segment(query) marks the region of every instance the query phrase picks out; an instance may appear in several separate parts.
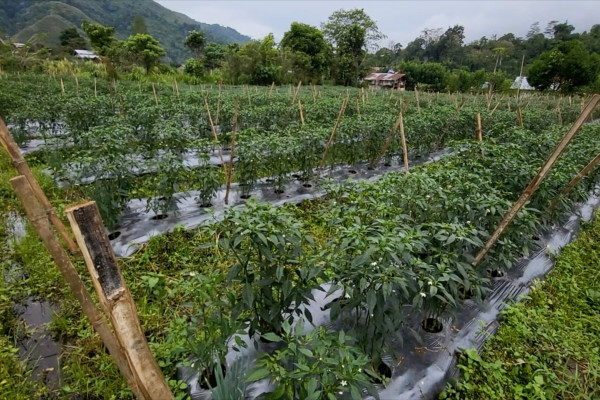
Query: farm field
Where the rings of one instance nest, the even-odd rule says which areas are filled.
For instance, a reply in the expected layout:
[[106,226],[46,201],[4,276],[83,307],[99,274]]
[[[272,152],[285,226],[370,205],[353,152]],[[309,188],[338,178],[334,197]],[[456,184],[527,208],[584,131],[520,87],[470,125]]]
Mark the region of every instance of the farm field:
[[[598,152],[599,123],[585,124],[538,190],[479,267],[471,261],[581,111],[587,99],[571,97],[422,93],[309,86],[253,87],[158,85],[25,75],[0,79],[0,112],[60,216],[67,205],[85,199],[96,200],[109,233],[115,234],[132,201],[142,202],[157,222],[177,214],[180,199],[192,196],[199,209],[209,210],[218,202],[217,191],[231,191],[236,207],[225,207],[193,230],[181,228],[156,236],[131,255],[118,260],[138,309],[141,323],[153,353],[177,398],[186,398],[188,390],[181,371],[198,371],[201,385],[222,363],[230,368],[213,394],[213,398],[239,398],[240,393],[272,390],[279,398],[358,398],[379,393],[395,376],[397,353],[407,334],[418,337],[459,312],[465,303],[481,303],[492,290],[493,278],[538,247],[541,234],[567,211],[588,198],[600,178],[595,170],[564,197],[560,191]],[[0,354],[6,361],[0,388],[13,391],[15,399],[51,395],[58,398],[134,398],[31,228],[25,227],[25,236],[14,242],[13,220],[5,217],[1,229],[3,269]],[[13,348],[29,334],[14,311],[14,304],[40,298],[52,303],[56,314],[50,324],[51,334],[61,346],[59,383],[50,388],[38,382],[15,384],[27,375]],[[7,181],[16,174],[5,152],[1,154],[0,210],[5,216],[19,214],[20,206]],[[279,206],[252,198],[259,186],[281,200],[300,187],[324,192],[318,198]],[[327,177],[336,167],[353,171],[359,166],[383,172],[374,180],[333,181]],[[385,168],[404,164],[401,131],[405,134],[408,158],[413,162],[441,149],[449,153],[435,162],[385,173]],[[321,299],[325,322],[319,325],[311,311],[315,298]],[[232,363],[236,354],[251,354],[259,360],[251,367],[243,357]],[[423,321],[422,327],[409,333],[407,320]],[[481,116],[483,140],[477,141],[477,113]],[[84,263],[76,261],[82,276],[86,275]]]

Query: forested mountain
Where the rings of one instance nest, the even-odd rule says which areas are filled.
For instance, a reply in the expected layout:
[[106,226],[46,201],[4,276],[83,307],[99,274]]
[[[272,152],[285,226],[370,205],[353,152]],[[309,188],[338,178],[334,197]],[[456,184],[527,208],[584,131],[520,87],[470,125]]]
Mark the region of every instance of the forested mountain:
[[40,43],[52,46],[58,46],[60,32],[73,26],[81,29],[81,23],[86,20],[115,28],[117,38],[124,39],[130,35],[132,23],[136,15],[144,18],[149,34],[158,39],[166,51],[169,62],[181,63],[192,54],[182,43],[190,30],[203,30],[209,41],[220,43],[245,43],[251,39],[233,29],[216,24],[207,24],[196,21],[182,14],[167,9],[152,0],[74,0],[52,1],[26,0],[9,0],[0,2],[0,29],[4,35],[11,37],[18,42],[25,42],[38,33],[45,34],[40,37]]

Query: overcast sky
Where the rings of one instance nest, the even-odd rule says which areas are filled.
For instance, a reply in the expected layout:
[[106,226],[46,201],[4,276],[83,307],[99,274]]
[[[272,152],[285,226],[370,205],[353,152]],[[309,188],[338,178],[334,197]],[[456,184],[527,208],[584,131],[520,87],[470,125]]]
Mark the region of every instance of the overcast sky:
[[495,34],[499,36],[511,32],[520,37],[525,37],[532,23],[539,21],[542,32],[549,21],[556,20],[560,22],[567,21],[576,28],[576,32],[589,31],[592,25],[600,23],[600,1],[583,1],[417,1],[329,1],[307,0],[303,1],[281,0],[262,1],[242,0],[158,0],[157,2],[170,9],[183,13],[200,22],[209,23],[216,23],[234,28],[239,32],[255,39],[260,39],[272,32],[278,42],[294,21],[301,22],[318,27],[336,10],[343,9],[363,8],[387,37],[379,44],[386,47],[390,42],[401,43],[404,47],[426,28],[447,28],[458,24],[465,27],[466,44],[485,36],[490,37]]

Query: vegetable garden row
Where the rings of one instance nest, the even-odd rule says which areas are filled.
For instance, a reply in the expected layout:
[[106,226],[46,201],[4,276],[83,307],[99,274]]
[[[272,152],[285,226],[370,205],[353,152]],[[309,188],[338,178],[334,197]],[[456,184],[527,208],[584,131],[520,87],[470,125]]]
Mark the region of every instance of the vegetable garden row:
[[[179,366],[189,365],[198,370],[203,383],[226,362],[226,355],[252,338],[259,348],[276,348],[260,355],[254,365],[242,367],[235,363],[216,381],[215,398],[242,398],[244,391],[255,394],[246,382],[270,381],[270,385],[254,386],[271,392],[272,398],[325,399],[373,397],[386,381],[386,360],[402,343],[407,311],[424,321],[423,328],[433,329],[442,315],[453,315],[468,301],[480,301],[490,290],[493,272],[503,270],[534,246],[544,224],[559,221],[561,214],[576,202],[586,199],[600,177],[596,171],[560,200],[557,208],[546,210],[570,179],[599,152],[600,124],[587,124],[562,156],[552,172],[479,267],[472,266],[473,257],[564,134],[565,128],[553,123],[574,121],[580,110],[580,102],[542,97],[521,101],[518,108],[524,127],[519,127],[514,99],[422,94],[419,100],[412,94],[312,88],[281,90],[246,88],[203,90],[157,89],[124,83],[94,89],[92,82],[67,85],[63,94],[60,81],[23,78],[21,82],[10,82],[11,91],[0,90],[0,110],[15,129],[44,138],[48,146],[29,160],[50,165],[58,178],[73,166],[96,178],[92,183],[78,185],[84,195],[97,199],[109,223],[118,221],[118,211],[130,198],[152,196],[158,211],[171,210],[175,192],[190,189],[206,191],[206,201],[225,180],[226,171],[201,162],[197,168],[186,167],[181,156],[192,151],[205,161],[211,151],[231,147],[235,180],[249,191],[259,178],[272,177],[275,191],[295,172],[304,180],[312,180],[332,134],[344,97],[349,99],[324,165],[376,162],[402,109],[411,158],[450,145],[455,153],[405,174],[392,172],[376,182],[358,182],[326,186],[325,198],[278,207],[249,200],[245,208],[227,208],[222,220],[190,231],[182,229],[152,239],[147,246],[121,263],[137,304],[147,337],[165,375],[174,381]],[[323,305],[332,323],[305,330],[313,319],[307,306],[324,287],[336,299]],[[475,142],[476,113],[483,115],[484,142]],[[75,347],[82,346],[92,332],[83,330],[68,338]],[[383,155],[388,160],[401,154],[400,142],[395,140]],[[98,353],[87,360],[90,377],[104,358]],[[82,314],[71,307],[62,310],[61,319],[78,320]],[[88,396],[112,394],[92,386],[78,388]],[[65,365],[75,362],[77,350],[65,353]],[[15,86],[35,98],[24,99],[14,95]],[[183,397],[187,388],[174,383],[172,388]],[[0,78],[1,90],[10,83]],[[278,344],[264,345],[258,338]]]

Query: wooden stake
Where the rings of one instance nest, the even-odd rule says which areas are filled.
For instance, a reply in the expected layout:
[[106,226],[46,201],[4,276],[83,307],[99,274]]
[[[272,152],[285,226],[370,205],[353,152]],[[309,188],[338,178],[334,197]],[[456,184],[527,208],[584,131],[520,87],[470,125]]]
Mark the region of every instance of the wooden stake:
[[206,95],[204,98],[204,102],[212,132],[215,143],[218,147],[219,155],[221,163],[225,171],[226,174],[227,172],[226,167],[223,159],[222,150],[221,146],[220,146],[215,126],[213,122],[207,100],[207,99]]
[[232,140],[230,156],[229,165],[226,176],[227,181],[226,182],[226,192],[224,200],[225,204],[228,205],[229,196],[232,178],[233,165],[233,161],[235,154],[236,135],[237,127],[237,120],[238,116],[239,102],[236,97],[234,116],[232,135]]
[[154,83],[152,83],[152,88],[155,101],[155,105],[158,106],[158,100],[156,91]]
[[419,93],[418,88],[415,84],[415,90],[417,106],[417,110],[420,115],[421,112],[420,108]]
[[329,149],[334,139],[337,129],[345,110],[347,103],[348,98],[345,98],[342,103],[342,105],[339,112],[332,132],[328,141],[320,162],[318,168],[317,173],[316,180],[318,180],[320,176],[320,171],[325,162]]
[[547,216],[553,208],[557,205],[560,199],[566,195],[600,162],[600,153],[599,153],[569,182],[561,192],[560,195],[555,198],[547,209],[545,213]]
[[97,81],[95,77],[94,80],[94,96],[97,97]]
[[518,125],[522,127],[524,126],[523,121],[522,114],[520,106],[517,106],[516,115],[517,113],[517,122],[520,124]]
[[178,83],[176,79],[174,79],[174,85],[176,94],[179,99],[180,96],[179,90],[178,86]]
[[371,164],[372,169],[379,164],[385,153],[389,147],[392,143],[396,133],[402,122],[402,110],[398,115],[397,119],[393,126],[391,131],[383,145],[377,157]]
[[73,295],[81,306],[84,313],[94,329],[98,333],[113,359],[136,397],[141,400],[149,399],[142,394],[125,357],[114,334],[107,323],[103,315],[98,309],[92,299],[85,285],[80,278],[77,271],[52,230],[43,207],[36,197],[31,185],[24,175],[10,179],[10,183],[24,207],[27,216],[70,288]]
[[300,99],[298,99],[298,104],[300,117],[302,126],[306,125],[305,124],[305,122],[303,112],[302,104]]
[[479,142],[482,142],[482,131],[481,118],[481,114],[479,113],[477,113],[477,137]]
[[270,87],[268,94],[268,98],[271,98],[271,95],[275,84],[274,81],[273,81]]
[[88,271],[99,298],[100,302],[111,320],[117,338],[128,359],[130,367],[141,391],[146,399],[174,399],[164,376],[151,352],[144,334],[141,328],[135,304],[127,286],[122,276],[106,232],[96,202],[88,202],[70,207],[65,210],[77,241],[82,251]]
[[0,117],[0,142],[10,157],[14,166],[21,175],[25,176],[30,185],[35,196],[44,208],[49,219],[56,230],[60,234],[71,253],[75,255],[79,254],[79,250],[65,226],[55,212],[50,202],[39,185],[22,154],[19,148],[2,119]]
[[64,79],[60,78],[61,91],[64,95],[65,92],[65,89],[63,80]]
[[541,183],[548,174],[557,160],[584,123],[589,114],[591,113],[600,101],[600,95],[595,94],[587,106],[574,123],[570,129],[564,136],[553,152],[512,207],[505,216],[482,250],[477,255],[473,263],[474,266],[479,265],[485,256],[496,242],[509,224],[510,224],[517,214],[537,189]]
[[405,173],[409,175],[409,167],[408,160],[407,147],[404,128],[403,119],[403,114],[400,114],[400,132],[403,151],[403,158],[405,169]]

